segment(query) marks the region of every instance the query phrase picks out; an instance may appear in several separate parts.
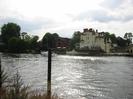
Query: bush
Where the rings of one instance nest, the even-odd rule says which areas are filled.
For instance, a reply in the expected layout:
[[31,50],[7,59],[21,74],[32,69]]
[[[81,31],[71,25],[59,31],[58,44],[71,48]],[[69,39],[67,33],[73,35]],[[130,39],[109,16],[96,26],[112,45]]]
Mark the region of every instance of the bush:
[[[10,83],[8,83],[8,87],[1,87],[0,92],[1,99],[58,99],[60,98],[56,95],[55,94],[50,97],[46,94],[42,94],[37,92],[38,91],[34,92],[32,92],[34,91],[30,92],[30,87],[26,86],[24,86],[23,82],[21,78],[21,77],[18,72],[17,72],[13,78],[12,78]],[[2,76],[2,79],[7,79],[7,76]]]

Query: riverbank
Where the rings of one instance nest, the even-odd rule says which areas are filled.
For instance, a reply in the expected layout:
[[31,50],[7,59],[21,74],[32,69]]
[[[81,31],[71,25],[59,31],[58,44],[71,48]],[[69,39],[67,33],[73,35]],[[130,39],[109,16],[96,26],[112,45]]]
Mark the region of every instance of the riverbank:
[[86,52],[80,52],[74,51],[70,51],[65,53],[68,55],[72,55],[81,56],[128,56],[133,57],[133,54],[127,53],[100,53]]
[[[55,54],[59,55],[57,54],[65,55],[69,55],[74,56],[72,55],[77,56],[126,56],[133,57],[133,54],[127,53],[94,53],[90,52],[92,53],[86,52],[80,52],[72,51],[68,51],[70,52],[63,53],[54,53],[53,56],[57,55]],[[46,52],[46,54],[40,52],[40,53],[3,53],[5,54],[11,55],[22,54],[40,54],[46,56],[48,56]],[[2,53],[4,52],[0,52],[1,53]]]

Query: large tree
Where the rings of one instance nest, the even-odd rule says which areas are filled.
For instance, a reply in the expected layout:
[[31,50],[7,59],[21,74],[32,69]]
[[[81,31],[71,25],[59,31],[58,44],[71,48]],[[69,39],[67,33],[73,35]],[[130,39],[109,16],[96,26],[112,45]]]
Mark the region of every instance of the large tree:
[[71,49],[76,49],[76,47],[80,42],[80,35],[81,35],[80,31],[76,31],[75,33],[74,31],[73,37],[72,37],[70,45]]
[[34,50],[38,49],[39,45],[38,47],[38,41],[39,37],[37,36],[33,36],[30,41],[30,46],[32,50]]
[[125,33],[124,37],[127,41],[129,46],[131,43],[132,45],[132,42],[133,34],[131,33]]
[[126,42],[128,41],[122,38],[123,37],[118,36],[117,39],[117,45],[120,47],[126,47],[128,42]]
[[1,33],[2,41],[6,44],[7,44],[9,39],[13,37],[19,38],[20,34],[20,30],[21,30],[20,26],[15,23],[6,23],[8,24],[4,24],[1,28]]
[[108,32],[104,32],[104,39],[108,42],[110,39],[112,44],[117,44],[117,36],[116,38],[115,34],[112,34]]
[[115,35],[116,34],[110,34],[110,38],[112,43],[115,44],[117,43],[117,39]]
[[48,48],[55,48],[56,46],[56,40],[58,39],[59,35],[56,33],[52,34],[50,33],[46,33],[42,39],[42,49],[44,50],[48,50]]
[[22,39],[14,37],[13,37],[9,39],[8,42],[8,52],[17,53],[22,53],[27,52],[28,49],[29,51],[29,46],[28,42]]

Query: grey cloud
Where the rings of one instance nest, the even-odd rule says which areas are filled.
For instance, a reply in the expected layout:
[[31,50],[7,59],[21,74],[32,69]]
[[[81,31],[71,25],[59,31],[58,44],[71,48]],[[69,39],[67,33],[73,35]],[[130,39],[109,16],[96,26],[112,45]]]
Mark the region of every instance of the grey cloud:
[[93,21],[106,22],[117,21],[121,22],[125,22],[132,21],[133,19],[133,14],[127,15],[129,14],[126,15],[122,14],[124,15],[120,14],[119,16],[111,15],[108,14],[110,13],[103,11],[93,11],[91,14],[91,18]]
[[94,10],[96,11],[92,11],[90,14],[91,20],[96,21],[103,22],[107,22],[111,21],[116,20],[115,18],[109,15],[108,14],[106,11]]
[[113,21],[117,21],[116,22],[118,21],[123,22],[127,22],[133,20],[133,13],[129,14],[131,15],[126,14],[128,15],[121,14],[117,16],[113,15],[110,15],[109,12],[108,12],[104,10],[90,10],[92,11],[87,11],[83,13],[81,13],[74,18],[74,22],[76,20],[81,21],[85,20],[89,21],[87,20],[97,21],[103,23],[107,22],[106,23]]
[[124,22],[131,21],[133,20],[133,14],[129,15],[122,16],[120,19]]
[[107,22],[115,20],[115,18],[109,15],[108,14],[106,11],[100,10],[90,10],[92,11],[87,11],[83,13],[80,13],[76,18],[75,16],[74,20],[89,20],[101,22]]
[[120,7],[120,4],[121,6],[124,2],[124,0],[105,0],[101,3],[101,7],[102,6],[106,8],[113,9]]
[[54,23],[55,25],[54,21],[47,19],[39,18],[32,21],[27,20],[23,19],[14,18],[8,17],[4,18],[0,17],[0,25],[7,24],[5,23],[12,22],[16,23],[21,26],[21,30],[24,31],[28,32],[43,28],[43,27],[46,28],[53,26]]

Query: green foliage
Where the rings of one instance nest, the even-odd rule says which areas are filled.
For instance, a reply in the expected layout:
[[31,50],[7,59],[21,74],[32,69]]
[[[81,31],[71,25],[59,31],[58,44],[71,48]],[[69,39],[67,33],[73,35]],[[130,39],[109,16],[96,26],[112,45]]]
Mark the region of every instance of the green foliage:
[[2,86],[6,81],[8,77],[6,71],[5,73],[3,69],[2,71],[1,60],[0,58],[0,88],[1,90]]
[[28,91],[29,87],[25,87],[21,78],[21,77],[18,72],[17,72],[12,79],[11,86],[10,84],[9,92],[7,97],[10,99],[28,99]]
[[74,33],[70,43],[70,48],[72,49],[76,49],[76,45],[80,43],[80,32],[78,31]]
[[5,45],[2,41],[2,38],[0,34],[0,51],[4,51],[5,47]]
[[22,40],[19,38],[13,37],[9,39],[8,42],[8,51],[11,52],[16,53],[25,52],[25,51],[27,47],[27,43],[23,40]]
[[38,41],[39,37],[37,36],[32,36],[32,37],[28,35],[26,35],[24,39],[24,40],[26,43],[27,44],[27,48],[29,51],[33,50],[37,51],[35,50],[39,50],[39,46]]
[[124,38],[132,40],[133,34],[131,33],[125,33]]
[[11,81],[6,84],[8,84],[6,88],[4,87],[0,88],[3,90],[0,90],[0,93],[1,99],[28,99],[29,91],[29,87],[24,86],[24,85],[22,81],[21,77],[18,73],[18,71],[11,80]]
[[120,47],[124,47],[128,46],[129,41],[124,39],[121,37],[117,37],[117,45]]
[[110,38],[110,33],[109,32],[105,32],[104,37],[106,38]]
[[132,42],[133,34],[131,33],[125,33],[124,37],[127,41],[128,45],[132,44]]
[[56,33],[54,33],[52,34],[54,38],[58,38],[60,36]]
[[8,40],[8,52],[17,53],[31,52],[31,50],[35,50],[35,52],[38,48],[38,42],[37,42],[39,38],[40,37],[36,36],[30,37],[28,34],[27,36],[26,34],[25,39],[21,39],[19,38],[13,37]]
[[16,38],[17,37],[13,37],[9,39],[8,42],[8,50],[11,52],[19,52],[19,45],[20,39]]
[[117,43],[117,39],[115,35],[116,34],[110,34],[109,32],[105,32],[104,37],[107,41],[110,40],[111,40],[112,45],[113,44],[116,44]]
[[116,34],[110,34],[110,38],[112,43],[115,44],[117,43],[117,39],[115,35]]
[[1,70],[0,73],[0,77],[1,75],[0,80],[0,87],[2,87],[2,85],[6,82],[8,77],[6,72],[3,71],[5,70]]
[[[109,38],[111,40],[112,44],[117,44],[118,45],[118,47],[125,47],[128,46],[129,44],[131,44],[131,38],[130,37],[131,37],[131,34],[130,34],[130,37],[128,36],[128,34],[125,34],[124,38],[121,37],[119,36],[118,37],[115,36],[115,34],[111,34],[107,32],[105,33],[105,38]],[[125,40],[124,38],[126,38]],[[129,39],[130,38],[130,39]]]
[[[0,99],[61,99],[55,94],[51,94],[51,96],[50,98],[47,94],[43,94],[36,91],[30,91],[30,87],[24,85],[24,84],[21,77],[18,72],[9,80],[11,81],[6,83],[8,84],[6,88],[2,86],[0,89]],[[2,76],[3,77],[4,77],[3,79],[6,77]]]
[[44,50],[48,50],[48,48],[55,48],[56,46],[56,41],[58,38],[59,37],[57,33],[52,34],[50,33],[46,33],[42,39],[42,49]]
[[35,37],[31,38],[30,42],[29,40],[31,48],[31,49],[36,50],[36,49],[38,46],[38,42],[37,42],[39,38],[38,36],[33,36]]
[[6,23],[8,24],[4,24],[1,28],[1,32],[2,40],[5,44],[7,44],[9,39],[13,37],[19,38],[20,34],[20,30],[21,30],[20,26],[15,23]]

